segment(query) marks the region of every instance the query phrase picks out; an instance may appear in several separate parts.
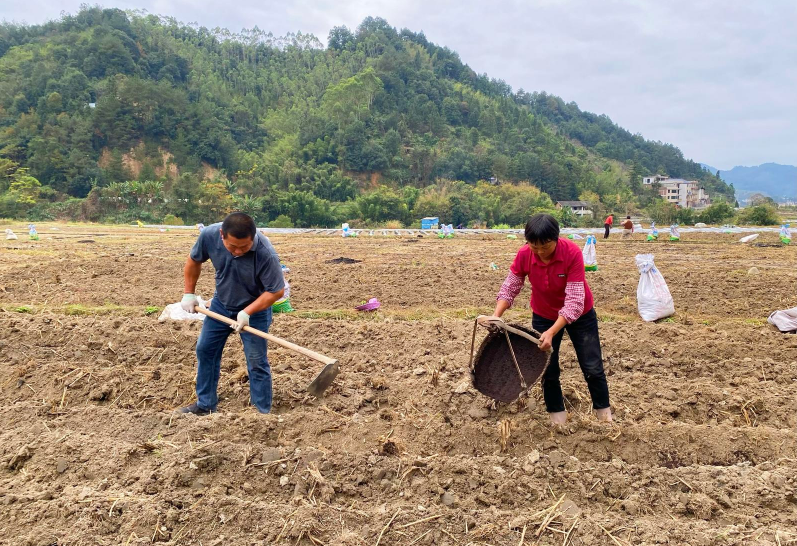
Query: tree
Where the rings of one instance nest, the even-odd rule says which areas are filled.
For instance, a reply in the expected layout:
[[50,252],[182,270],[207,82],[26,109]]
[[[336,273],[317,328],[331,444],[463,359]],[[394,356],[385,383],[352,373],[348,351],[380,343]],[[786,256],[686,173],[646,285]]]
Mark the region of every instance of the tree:
[[676,205],[660,198],[650,204],[647,209],[647,213],[654,222],[661,224],[670,224],[674,222],[676,218],[678,210]]
[[737,222],[741,224],[766,226],[771,225],[776,225],[780,223],[780,218],[776,206],[769,203],[765,203],[743,209],[738,217]]
[[250,195],[246,195],[244,196],[234,196],[233,200],[236,210],[246,213],[258,223],[268,222],[268,215],[264,213],[265,197],[254,197]]
[[21,168],[14,173],[11,179],[9,190],[4,194],[0,196],[0,216],[7,217],[18,217],[23,215],[33,207],[37,203],[41,190],[41,183],[34,177],[27,174],[27,169]]
[[155,170],[151,163],[148,161],[144,161],[140,172],[138,178],[138,180],[142,182],[150,180],[155,180],[157,177]]
[[577,216],[571,207],[562,207],[559,211],[557,216],[560,224],[564,227],[575,227],[578,223],[578,218]]
[[124,182],[132,179],[133,175],[124,163],[122,153],[118,150],[114,150],[111,154],[111,158],[105,170],[105,176],[108,181],[115,182]]
[[19,166],[19,164],[12,160],[0,157],[0,194],[7,189],[11,181],[13,175]]
[[633,161],[631,164],[631,169],[629,173],[629,186],[632,191],[637,195],[641,193],[643,188],[642,178],[643,178],[645,174],[644,171],[637,161]]
[[351,48],[355,41],[354,34],[345,26],[335,26],[330,31],[328,37],[328,48],[333,50],[342,51]]
[[29,175],[26,168],[20,168],[13,175],[10,183],[9,192],[18,203],[23,206],[31,206],[35,205],[41,191],[42,184],[34,177]]
[[390,220],[406,221],[408,213],[407,206],[401,197],[393,190],[384,186],[381,186],[372,192],[361,196],[356,201],[361,218],[368,221],[380,223]]
[[760,193],[753,193],[748,199],[748,203],[752,206],[764,205],[768,205],[777,206],[776,202],[770,197]]
[[283,214],[278,216],[273,220],[268,223],[268,227],[275,228],[293,228],[294,224],[289,216]]
[[316,196],[309,192],[295,191],[290,191],[280,198],[280,208],[284,214],[288,216],[297,227],[328,227],[335,223],[335,219],[329,202]]
[[339,127],[344,125],[354,120],[359,121],[370,109],[376,93],[383,89],[383,84],[372,67],[368,67],[364,71],[327,88],[322,99],[322,106],[325,111],[338,122]]
[[721,201],[711,205],[698,215],[697,220],[701,222],[713,224],[720,224],[729,219],[734,217],[735,213],[734,209],[726,201]]

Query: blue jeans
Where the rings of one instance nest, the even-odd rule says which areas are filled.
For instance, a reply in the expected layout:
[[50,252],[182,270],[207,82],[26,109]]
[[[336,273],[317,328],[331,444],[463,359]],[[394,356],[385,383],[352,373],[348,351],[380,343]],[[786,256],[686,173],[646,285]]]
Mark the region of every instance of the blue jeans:
[[[218,401],[217,390],[220,374],[221,356],[228,337],[234,331],[229,325],[206,316],[198,341],[196,349],[198,361],[198,367],[196,383],[197,403],[203,409],[215,411]],[[272,379],[270,367],[267,357],[267,340],[246,332],[240,332],[247,362],[251,401],[261,413],[269,413],[272,405]],[[270,309],[250,315],[250,326],[267,333],[272,320],[272,310]],[[211,303],[210,310],[236,320],[238,313],[229,311],[214,297]]]

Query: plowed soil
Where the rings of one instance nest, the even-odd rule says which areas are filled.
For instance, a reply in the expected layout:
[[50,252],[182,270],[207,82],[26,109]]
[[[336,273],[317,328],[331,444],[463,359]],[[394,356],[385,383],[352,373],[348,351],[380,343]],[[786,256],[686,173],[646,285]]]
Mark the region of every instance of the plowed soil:
[[[484,234],[441,241],[433,237],[339,237],[276,235],[269,237],[290,271],[292,314],[276,316],[271,333],[338,359],[343,370],[322,401],[305,396],[304,390],[322,365],[270,344],[275,394],[274,413],[260,416],[249,404],[246,368],[240,341],[231,337],[222,361],[219,413],[207,417],[173,416],[172,409],[192,402],[199,323],[159,322],[156,308],[181,299],[182,266],[195,237],[194,232],[54,224],[38,226],[41,240],[28,242],[23,225],[11,225],[21,239],[0,243],[0,544],[17,545],[337,545],[479,545],[797,544],[797,336],[780,334],[765,322],[771,310],[797,305],[797,247],[741,245],[737,235],[685,234],[681,243],[610,240],[598,240],[599,271],[587,275],[595,297],[615,423],[601,426],[592,416],[589,396],[569,341],[562,343],[562,381],[571,420],[563,430],[549,426],[538,384],[519,402],[498,406],[469,387],[468,360],[474,316],[492,311],[496,293],[521,242]],[[676,316],[646,324],[636,314],[636,253],[653,253],[675,299]],[[530,322],[527,287],[507,316],[513,321]],[[213,294],[212,266],[206,265],[197,291],[206,298]],[[383,303],[376,313],[361,313],[352,309],[374,296]],[[776,234],[764,234],[756,242],[777,243]],[[502,452],[500,429],[510,432]]]

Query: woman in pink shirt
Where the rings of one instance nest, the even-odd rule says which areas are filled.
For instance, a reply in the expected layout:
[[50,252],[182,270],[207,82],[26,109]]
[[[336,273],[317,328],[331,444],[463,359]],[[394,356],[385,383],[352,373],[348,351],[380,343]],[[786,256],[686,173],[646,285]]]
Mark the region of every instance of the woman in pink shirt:
[[551,360],[541,382],[547,410],[553,424],[560,425],[566,422],[567,416],[560,384],[559,349],[565,329],[572,341],[578,361],[588,386],[596,415],[602,421],[612,421],[607,382],[603,367],[597,318],[593,305],[593,297],[586,280],[581,248],[567,238],[559,238],[559,223],[550,214],[536,214],[528,220],[525,229],[526,244],[518,252],[499,292],[493,316],[479,319],[484,324],[499,319],[510,306],[521,290],[527,276],[531,285],[531,308],[533,312],[532,327],[541,333],[541,350],[552,348]]

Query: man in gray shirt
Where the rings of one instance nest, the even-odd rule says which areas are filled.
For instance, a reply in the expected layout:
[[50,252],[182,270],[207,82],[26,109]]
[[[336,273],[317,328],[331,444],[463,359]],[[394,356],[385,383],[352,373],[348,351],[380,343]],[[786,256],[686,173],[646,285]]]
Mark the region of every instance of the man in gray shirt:
[[272,320],[271,306],[283,295],[284,281],[279,258],[267,238],[257,231],[253,218],[243,213],[235,212],[227,216],[222,223],[213,224],[202,230],[186,262],[184,270],[184,294],[181,304],[186,311],[193,312],[198,300],[194,292],[204,262],[210,259],[215,269],[216,290],[211,302],[210,310],[236,320],[238,324],[231,326],[206,316],[196,347],[198,366],[196,384],[197,402],[176,411],[204,416],[215,411],[218,401],[217,390],[220,374],[221,355],[229,335],[234,331],[241,334],[248,368],[251,401],[261,413],[269,413],[272,405],[272,382],[270,366],[267,357],[267,340],[242,330],[245,325],[267,332]]

